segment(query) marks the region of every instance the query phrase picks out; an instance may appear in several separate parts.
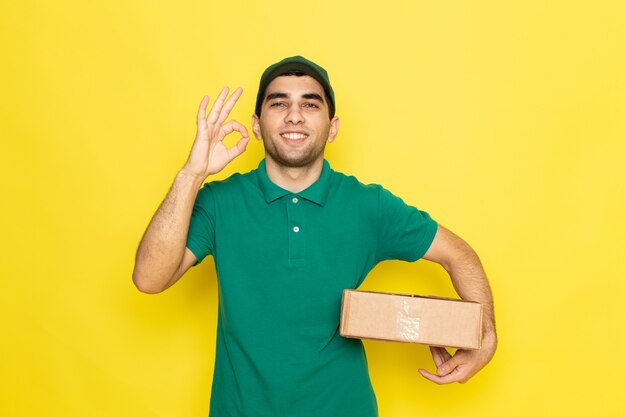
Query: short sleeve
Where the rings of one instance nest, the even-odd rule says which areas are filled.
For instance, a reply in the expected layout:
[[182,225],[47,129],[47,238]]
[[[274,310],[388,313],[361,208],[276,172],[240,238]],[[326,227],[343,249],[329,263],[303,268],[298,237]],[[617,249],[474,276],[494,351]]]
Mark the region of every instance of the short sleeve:
[[435,236],[438,226],[428,213],[406,204],[402,199],[396,196],[381,186],[379,190],[379,208],[377,262],[390,259],[402,260],[412,262],[422,258],[430,246]]
[[199,191],[192,211],[186,245],[189,250],[194,254],[197,259],[196,266],[209,254],[214,254],[215,244],[215,202],[213,192],[210,186],[210,183],[206,183]]

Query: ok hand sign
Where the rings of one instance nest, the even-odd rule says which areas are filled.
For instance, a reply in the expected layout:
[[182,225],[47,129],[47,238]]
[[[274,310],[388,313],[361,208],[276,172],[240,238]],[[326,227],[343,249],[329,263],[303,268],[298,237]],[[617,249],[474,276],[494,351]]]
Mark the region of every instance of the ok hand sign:
[[[243,91],[241,88],[237,88],[224,104],[224,101],[228,94],[228,88],[224,87],[210,110],[209,114],[205,117],[206,110],[209,100],[207,96],[203,97],[197,115],[197,133],[189,157],[183,168],[187,172],[204,180],[210,175],[219,172],[233,159],[245,151],[250,138],[246,128],[238,122],[234,120],[224,123],[230,112]],[[234,131],[240,132],[242,136],[233,147],[227,148],[223,142],[224,138]]]

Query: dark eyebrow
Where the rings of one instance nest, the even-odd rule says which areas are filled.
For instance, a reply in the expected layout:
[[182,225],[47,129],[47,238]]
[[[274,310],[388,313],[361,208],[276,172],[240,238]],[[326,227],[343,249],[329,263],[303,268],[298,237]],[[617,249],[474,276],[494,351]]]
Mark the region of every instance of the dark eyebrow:
[[322,102],[324,102],[323,101],[322,97],[318,94],[314,93],[308,93],[301,96],[305,99],[311,99],[318,100]]
[[[266,97],[266,101],[269,101],[274,99],[283,98],[289,98],[289,94],[281,92],[276,92],[278,93],[272,93],[267,95]],[[319,100],[319,101],[323,102],[322,96],[316,93],[307,93],[302,95],[302,98],[307,99]]]
[[266,96],[266,101],[268,101],[279,98],[288,98],[288,94],[279,92],[280,93],[273,93]]

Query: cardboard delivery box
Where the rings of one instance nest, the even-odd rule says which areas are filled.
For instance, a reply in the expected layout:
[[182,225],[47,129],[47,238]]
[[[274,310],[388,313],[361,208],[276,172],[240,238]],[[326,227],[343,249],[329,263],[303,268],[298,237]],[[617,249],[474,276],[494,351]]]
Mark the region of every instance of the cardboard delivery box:
[[346,289],[343,293],[341,312],[340,334],[345,337],[407,342],[438,346],[468,349],[479,349],[481,345],[482,321],[482,307],[481,303],[445,298],[353,290]]

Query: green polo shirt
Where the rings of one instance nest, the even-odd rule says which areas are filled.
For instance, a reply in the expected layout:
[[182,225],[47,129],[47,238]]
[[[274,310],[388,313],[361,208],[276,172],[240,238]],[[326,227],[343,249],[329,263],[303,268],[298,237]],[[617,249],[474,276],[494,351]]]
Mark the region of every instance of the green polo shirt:
[[426,213],[406,204],[381,186],[361,184],[355,177],[333,171],[325,159],[320,178],[305,190],[295,194],[270,182],[263,159],[257,169],[244,174],[235,174],[225,180],[206,183],[200,190],[193,209],[186,245],[200,261],[210,253],[214,257],[218,280],[219,302],[215,364],[209,417],[372,417],[377,415],[376,399],[370,382],[364,349],[361,340],[339,336],[340,305],[343,289],[357,288],[377,262],[389,259],[414,261],[422,257],[429,247],[437,230],[437,223]]

